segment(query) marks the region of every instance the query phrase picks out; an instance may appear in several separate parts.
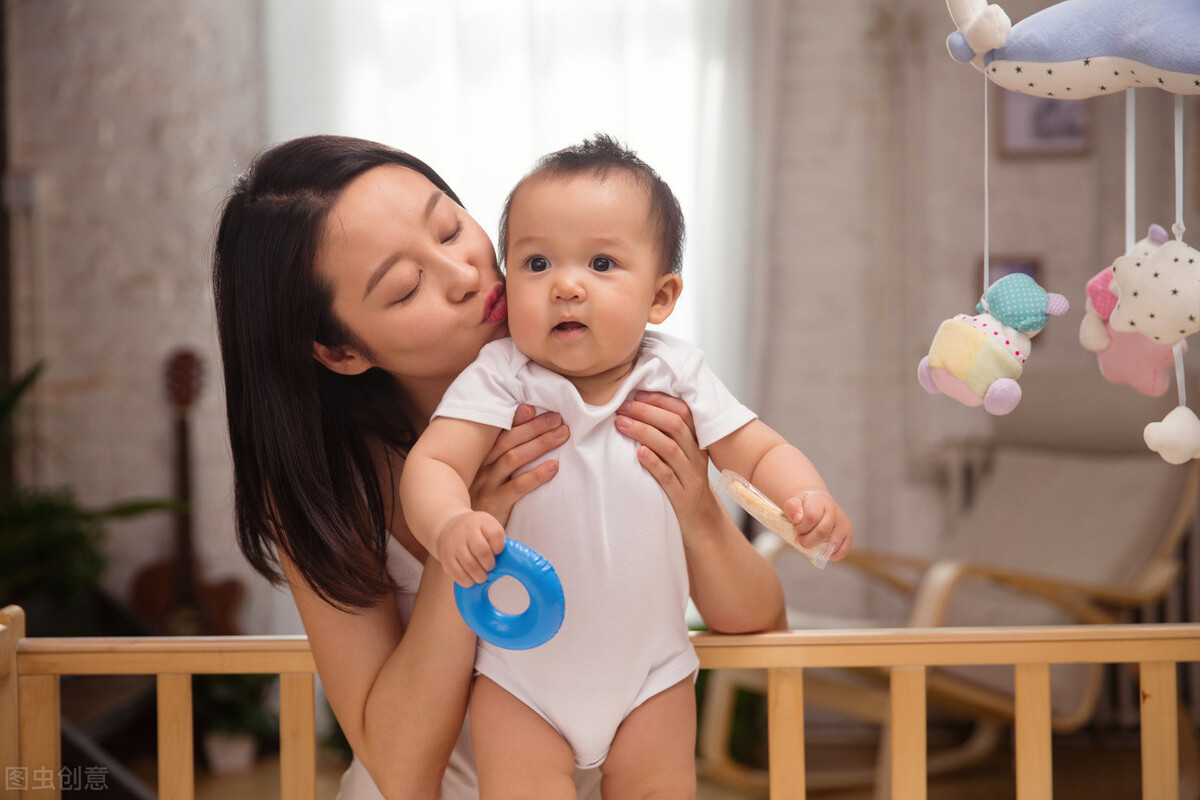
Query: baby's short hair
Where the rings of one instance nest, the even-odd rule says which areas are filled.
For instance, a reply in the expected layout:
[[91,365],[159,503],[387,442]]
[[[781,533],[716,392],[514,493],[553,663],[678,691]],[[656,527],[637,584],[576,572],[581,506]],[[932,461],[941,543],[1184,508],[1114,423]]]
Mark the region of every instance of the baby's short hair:
[[542,157],[530,172],[523,177],[509,194],[504,206],[500,220],[499,241],[500,256],[503,261],[507,245],[509,212],[516,192],[527,181],[535,177],[572,175],[590,172],[602,178],[617,170],[632,178],[646,190],[652,215],[657,223],[659,252],[666,272],[681,273],[685,233],[685,224],[680,204],[669,186],[656,171],[629,149],[607,134],[599,133],[578,144],[567,147]]

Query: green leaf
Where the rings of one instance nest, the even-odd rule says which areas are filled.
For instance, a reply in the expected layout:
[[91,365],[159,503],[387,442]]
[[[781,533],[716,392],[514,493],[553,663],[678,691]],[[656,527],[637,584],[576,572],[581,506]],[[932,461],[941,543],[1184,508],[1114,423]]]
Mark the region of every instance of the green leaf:
[[37,380],[44,368],[44,362],[39,362],[12,383],[0,390],[0,438],[11,441],[13,420],[16,409],[24,395]]
[[182,512],[188,510],[188,504],[182,501],[170,500],[142,499],[135,499],[118,502],[91,513],[100,518],[128,518],[151,512],[161,511],[176,512]]

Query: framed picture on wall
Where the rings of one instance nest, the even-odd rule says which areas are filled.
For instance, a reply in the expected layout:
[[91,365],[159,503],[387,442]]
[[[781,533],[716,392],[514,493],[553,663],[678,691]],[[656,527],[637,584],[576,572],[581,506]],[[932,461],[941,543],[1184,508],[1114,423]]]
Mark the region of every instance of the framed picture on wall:
[[1093,112],[1090,100],[1070,100],[1041,97],[1003,90],[998,101],[998,133],[1000,154],[1006,158],[1083,156],[1090,151],[1092,139]]

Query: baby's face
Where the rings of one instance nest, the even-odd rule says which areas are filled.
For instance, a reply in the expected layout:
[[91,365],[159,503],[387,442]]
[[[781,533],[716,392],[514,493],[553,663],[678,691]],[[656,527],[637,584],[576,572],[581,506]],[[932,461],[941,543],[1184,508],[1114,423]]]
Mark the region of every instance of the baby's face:
[[679,275],[664,274],[646,192],[632,177],[613,171],[603,180],[590,173],[565,176],[535,176],[520,186],[509,210],[506,264],[510,332],[518,348],[533,361],[568,377],[589,377],[627,370],[636,358],[646,322],[660,323],[669,315],[680,285]]

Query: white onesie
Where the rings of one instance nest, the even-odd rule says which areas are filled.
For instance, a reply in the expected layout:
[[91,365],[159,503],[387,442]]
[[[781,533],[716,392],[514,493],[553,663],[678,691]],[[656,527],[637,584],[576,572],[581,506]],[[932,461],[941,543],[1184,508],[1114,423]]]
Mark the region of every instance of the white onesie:
[[658,391],[684,399],[693,413],[699,444],[703,449],[753,420],[756,415],[739,403],[707,367],[702,352],[684,341],[648,331],[633,371],[606,405],[588,406],[567,379],[527,359],[508,338],[489,343],[446,393],[434,416],[458,418],[509,429],[516,407],[524,402],[542,411],[557,411],[571,431],[568,443],[543,458],[559,460],[556,477],[521,499],[512,510],[505,534],[530,546],[550,560],[562,582],[566,601],[564,622],[556,636],[544,645],[525,651],[506,650],[480,641],[475,668],[535,710],[569,742],[582,769],[603,763],[619,723],[639,704],[697,671],[698,663],[684,623],[689,587],[679,525],[664,491],[636,459],[637,443],[615,429],[616,409],[637,390]]

